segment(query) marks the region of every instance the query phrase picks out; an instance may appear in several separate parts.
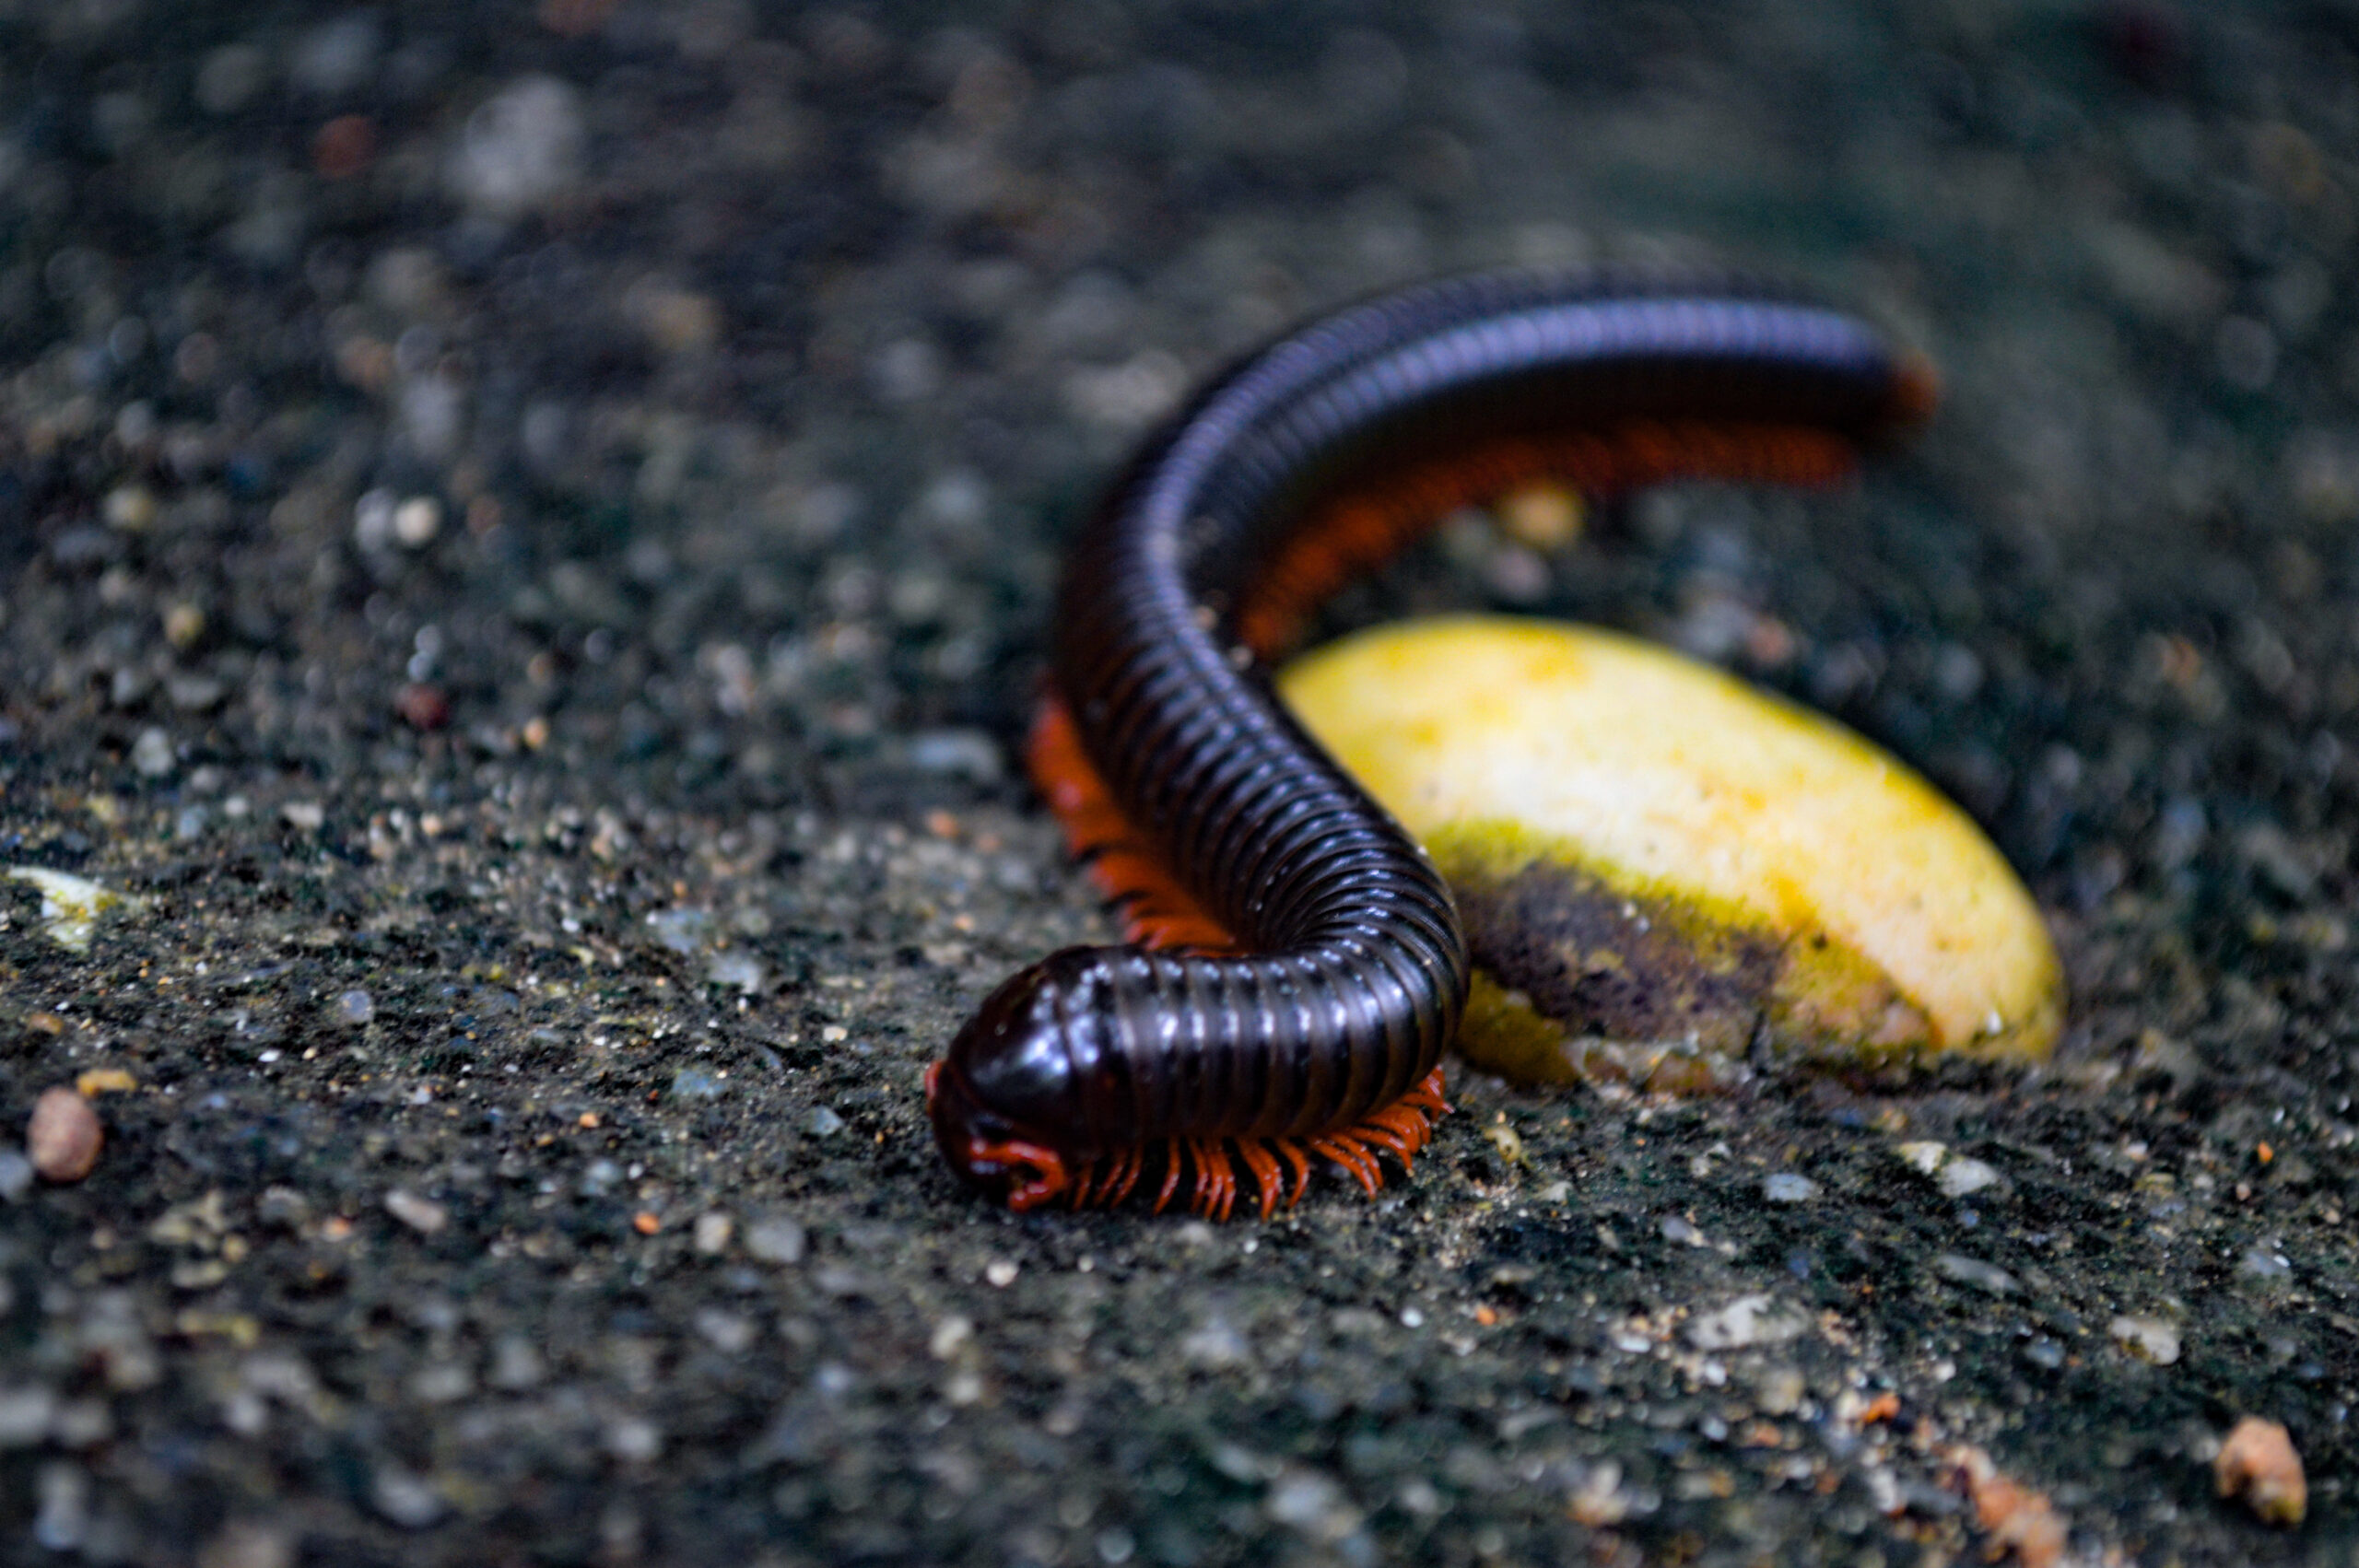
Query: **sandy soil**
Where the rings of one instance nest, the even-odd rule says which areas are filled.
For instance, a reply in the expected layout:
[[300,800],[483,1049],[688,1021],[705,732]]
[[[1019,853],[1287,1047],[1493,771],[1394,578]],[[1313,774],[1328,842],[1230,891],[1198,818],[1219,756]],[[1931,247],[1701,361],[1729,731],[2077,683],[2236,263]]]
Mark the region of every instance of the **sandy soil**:
[[[71,872],[119,895],[78,950],[27,881],[0,889],[0,1561],[285,1568],[295,1563],[1942,1563],[2063,1539],[2090,1563],[2344,1562],[2359,1344],[2352,845],[2359,819],[2359,30],[2342,7],[2115,3],[1264,4],[1238,0],[322,6],[0,1],[0,865]],[[1835,497],[1693,489],[1640,500],[1554,558],[1471,526],[1344,596],[1334,623],[1483,603],[1597,620],[1669,640],[1829,710],[1906,755],[1986,822],[2047,909],[2074,980],[2072,1025],[2052,1068],[1863,1082],[1773,1077],[1723,1100],[1529,1094],[1462,1074],[1432,1157],[1373,1204],[1332,1180],[1275,1223],[993,1211],[963,1195],[932,1151],[917,1082],[966,1009],[1020,962],[1111,928],[1012,766],[1062,541],[1128,445],[1200,375],[1309,310],[1438,271],[1608,258],[1740,265],[1809,280],[1931,352],[1949,396],[1928,439]],[[2213,1494],[2213,1452],[2241,1415],[2283,1422],[2307,1470],[2309,1522],[2286,1531]],[[87,1180],[50,1184],[17,1151],[38,1095],[84,1081],[106,1140]]]

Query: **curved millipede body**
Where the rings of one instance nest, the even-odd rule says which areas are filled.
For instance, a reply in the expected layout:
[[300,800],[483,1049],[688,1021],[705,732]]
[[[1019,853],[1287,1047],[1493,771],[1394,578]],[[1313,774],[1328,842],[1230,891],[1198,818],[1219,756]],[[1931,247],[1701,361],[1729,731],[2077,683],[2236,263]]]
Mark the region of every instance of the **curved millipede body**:
[[936,1137],[954,1169],[1021,1210],[1050,1199],[1119,1202],[1158,1156],[1166,1201],[1190,1171],[1193,1206],[1224,1216],[1238,1198],[1242,1164],[1264,1214],[1322,1153],[1374,1191],[1380,1149],[1407,1162],[1441,1110],[1439,1063],[1467,994],[1468,950],[1449,892],[1417,845],[1312,743],[1273,697],[1263,664],[1319,599],[1461,504],[1544,478],[1603,495],[1683,474],[1810,485],[1848,474],[1859,450],[1921,416],[1932,400],[1929,376],[1852,317],[1742,284],[1602,272],[1568,277],[1480,276],[1420,287],[1348,310],[1282,340],[1220,379],[1147,445],[1087,526],[1064,577],[1035,770],[1103,880],[1133,900],[1133,935],[1161,945],[1063,949],[1012,977],[986,1000],[926,1078]]

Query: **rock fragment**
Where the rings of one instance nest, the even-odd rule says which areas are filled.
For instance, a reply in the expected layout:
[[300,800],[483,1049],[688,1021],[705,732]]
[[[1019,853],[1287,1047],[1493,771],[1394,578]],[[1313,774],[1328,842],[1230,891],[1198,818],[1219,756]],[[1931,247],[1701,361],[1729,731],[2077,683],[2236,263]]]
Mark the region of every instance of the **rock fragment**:
[[2212,1461],[2216,1490],[2222,1498],[2239,1498],[2264,1523],[2287,1527],[2299,1526],[2306,1513],[2306,1483],[2303,1466],[2284,1425],[2260,1417],[2245,1416],[2231,1432]]
[[60,1087],[45,1091],[38,1099],[26,1133],[26,1153],[37,1174],[50,1182],[63,1184],[79,1182],[92,1172],[104,1142],[100,1120],[88,1100],[73,1089]]

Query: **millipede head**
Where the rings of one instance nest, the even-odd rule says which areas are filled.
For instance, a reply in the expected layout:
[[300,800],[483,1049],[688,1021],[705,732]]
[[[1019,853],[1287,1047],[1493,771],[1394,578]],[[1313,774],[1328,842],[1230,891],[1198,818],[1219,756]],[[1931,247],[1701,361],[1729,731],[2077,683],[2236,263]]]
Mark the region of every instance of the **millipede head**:
[[1062,1035],[1061,971],[1074,967],[1072,949],[1015,976],[993,993],[955,1038],[945,1059],[928,1068],[925,1092],[939,1146],[947,1163],[966,1180],[1020,1211],[1046,1202],[1089,1175],[1090,1160],[1055,1132],[1079,1124],[1076,1093]]

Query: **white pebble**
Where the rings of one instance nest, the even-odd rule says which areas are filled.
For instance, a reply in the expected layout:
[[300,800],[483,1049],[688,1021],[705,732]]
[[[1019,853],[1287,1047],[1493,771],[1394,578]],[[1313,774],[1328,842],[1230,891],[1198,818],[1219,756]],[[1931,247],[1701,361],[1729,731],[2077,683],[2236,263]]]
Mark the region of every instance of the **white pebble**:
[[439,533],[442,520],[442,510],[440,501],[430,497],[413,497],[400,502],[393,511],[391,525],[394,538],[405,547],[417,549],[431,542]]

